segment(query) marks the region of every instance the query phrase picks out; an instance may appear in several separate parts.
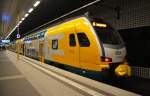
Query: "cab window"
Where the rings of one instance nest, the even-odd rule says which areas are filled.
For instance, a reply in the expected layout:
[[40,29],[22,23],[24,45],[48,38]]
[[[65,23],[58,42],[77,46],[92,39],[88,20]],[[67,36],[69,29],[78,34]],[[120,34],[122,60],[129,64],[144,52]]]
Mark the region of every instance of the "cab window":
[[70,46],[73,46],[71,47],[76,46],[75,35],[74,34],[70,34],[69,37],[69,42]]
[[90,45],[90,43],[88,38],[85,33],[77,33],[77,35],[79,42],[80,47],[89,47]]

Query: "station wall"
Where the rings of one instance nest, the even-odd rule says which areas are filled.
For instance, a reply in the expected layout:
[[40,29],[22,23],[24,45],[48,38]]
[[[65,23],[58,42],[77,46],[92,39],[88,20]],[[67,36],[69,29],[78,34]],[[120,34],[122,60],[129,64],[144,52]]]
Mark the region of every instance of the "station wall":
[[109,23],[115,27],[119,31],[123,38],[125,42],[127,49],[127,56],[129,63],[133,66],[148,67],[150,68],[149,60],[150,54],[150,0],[103,0],[103,1],[96,5],[96,7],[91,8],[91,12],[96,8],[95,12],[94,10],[95,17],[103,18],[104,19]]

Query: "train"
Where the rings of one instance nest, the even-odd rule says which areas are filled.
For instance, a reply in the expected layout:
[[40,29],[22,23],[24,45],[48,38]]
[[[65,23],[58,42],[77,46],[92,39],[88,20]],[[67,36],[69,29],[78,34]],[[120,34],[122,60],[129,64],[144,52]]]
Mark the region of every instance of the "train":
[[87,72],[93,72],[100,73],[110,69],[112,70],[111,72],[120,77],[121,76],[131,76],[131,69],[126,59],[126,48],[123,40],[119,34],[111,25],[107,23],[103,20],[98,18],[90,18],[86,16],[80,16],[78,17],[72,18],[56,24],[54,24],[46,28],[33,33],[24,37],[23,38],[16,41],[15,46],[13,45],[15,52],[40,60],[42,62],[48,61],[52,62],[69,67],[80,70],[83,70]]

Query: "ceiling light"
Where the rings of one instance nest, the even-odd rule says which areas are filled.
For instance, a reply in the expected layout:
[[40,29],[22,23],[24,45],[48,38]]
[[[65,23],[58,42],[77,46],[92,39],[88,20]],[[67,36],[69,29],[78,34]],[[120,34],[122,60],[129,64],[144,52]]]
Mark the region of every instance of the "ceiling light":
[[29,13],[25,14],[25,17],[28,17],[29,14],[27,14]]
[[36,7],[40,4],[40,1],[36,1],[33,6]]
[[20,19],[23,21],[25,18]]
[[17,26],[21,25],[19,24],[18,22]]
[[33,10],[33,8],[30,8],[28,11],[30,14]]
[[22,23],[22,21],[19,21],[19,23]]

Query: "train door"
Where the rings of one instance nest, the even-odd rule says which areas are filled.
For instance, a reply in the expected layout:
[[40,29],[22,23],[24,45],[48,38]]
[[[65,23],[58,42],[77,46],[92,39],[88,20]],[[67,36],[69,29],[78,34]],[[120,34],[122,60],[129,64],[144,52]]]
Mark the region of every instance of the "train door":
[[22,44],[23,50],[22,48],[23,52],[23,56],[24,55],[24,51],[25,47],[24,49],[24,43]]
[[44,63],[44,42],[43,41],[39,41],[39,60]]
[[70,33],[69,36],[69,42],[68,53],[68,57],[69,63],[76,67],[79,67],[79,62],[78,64],[79,60],[78,57],[79,53],[79,49],[77,44],[76,43],[76,37],[74,33]]
[[20,41],[20,54],[23,54],[23,45]]
[[95,38],[90,39],[89,36],[90,38],[90,34],[83,32],[78,32],[77,34],[79,45],[80,46],[79,49],[79,60],[80,64],[83,69],[92,70],[94,69],[95,70],[99,70],[101,69],[97,69],[95,68],[99,68],[100,67],[96,67],[99,65],[95,63],[97,63],[97,59],[98,55],[97,55],[98,53],[97,48],[93,46],[93,39]]
[[78,40],[79,44],[79,53],[80,51],[79,56],[79,61],[81,65],[81,67],[83,67],[88,64],[85,63],[88,63],[88,59],[91,59],[89,58],[88,58],[90,54],[89,53],[90,50],[88,50],[90,45],[90,43],[88,39],[86,34],[82,32],[81,33],[77,33]]
[[66,39],[68,43],[67,46],[69,47],[66,48],[67,58],[66,59],[68,64],[70,64],[75,67],[80,67],[79,62],[79,46],[77,42],[77,37],[76,36],[74,27],[70,28],[69,28],[65,31],[69,31],[65,33],[68,35],[65,35],[67,39]]

